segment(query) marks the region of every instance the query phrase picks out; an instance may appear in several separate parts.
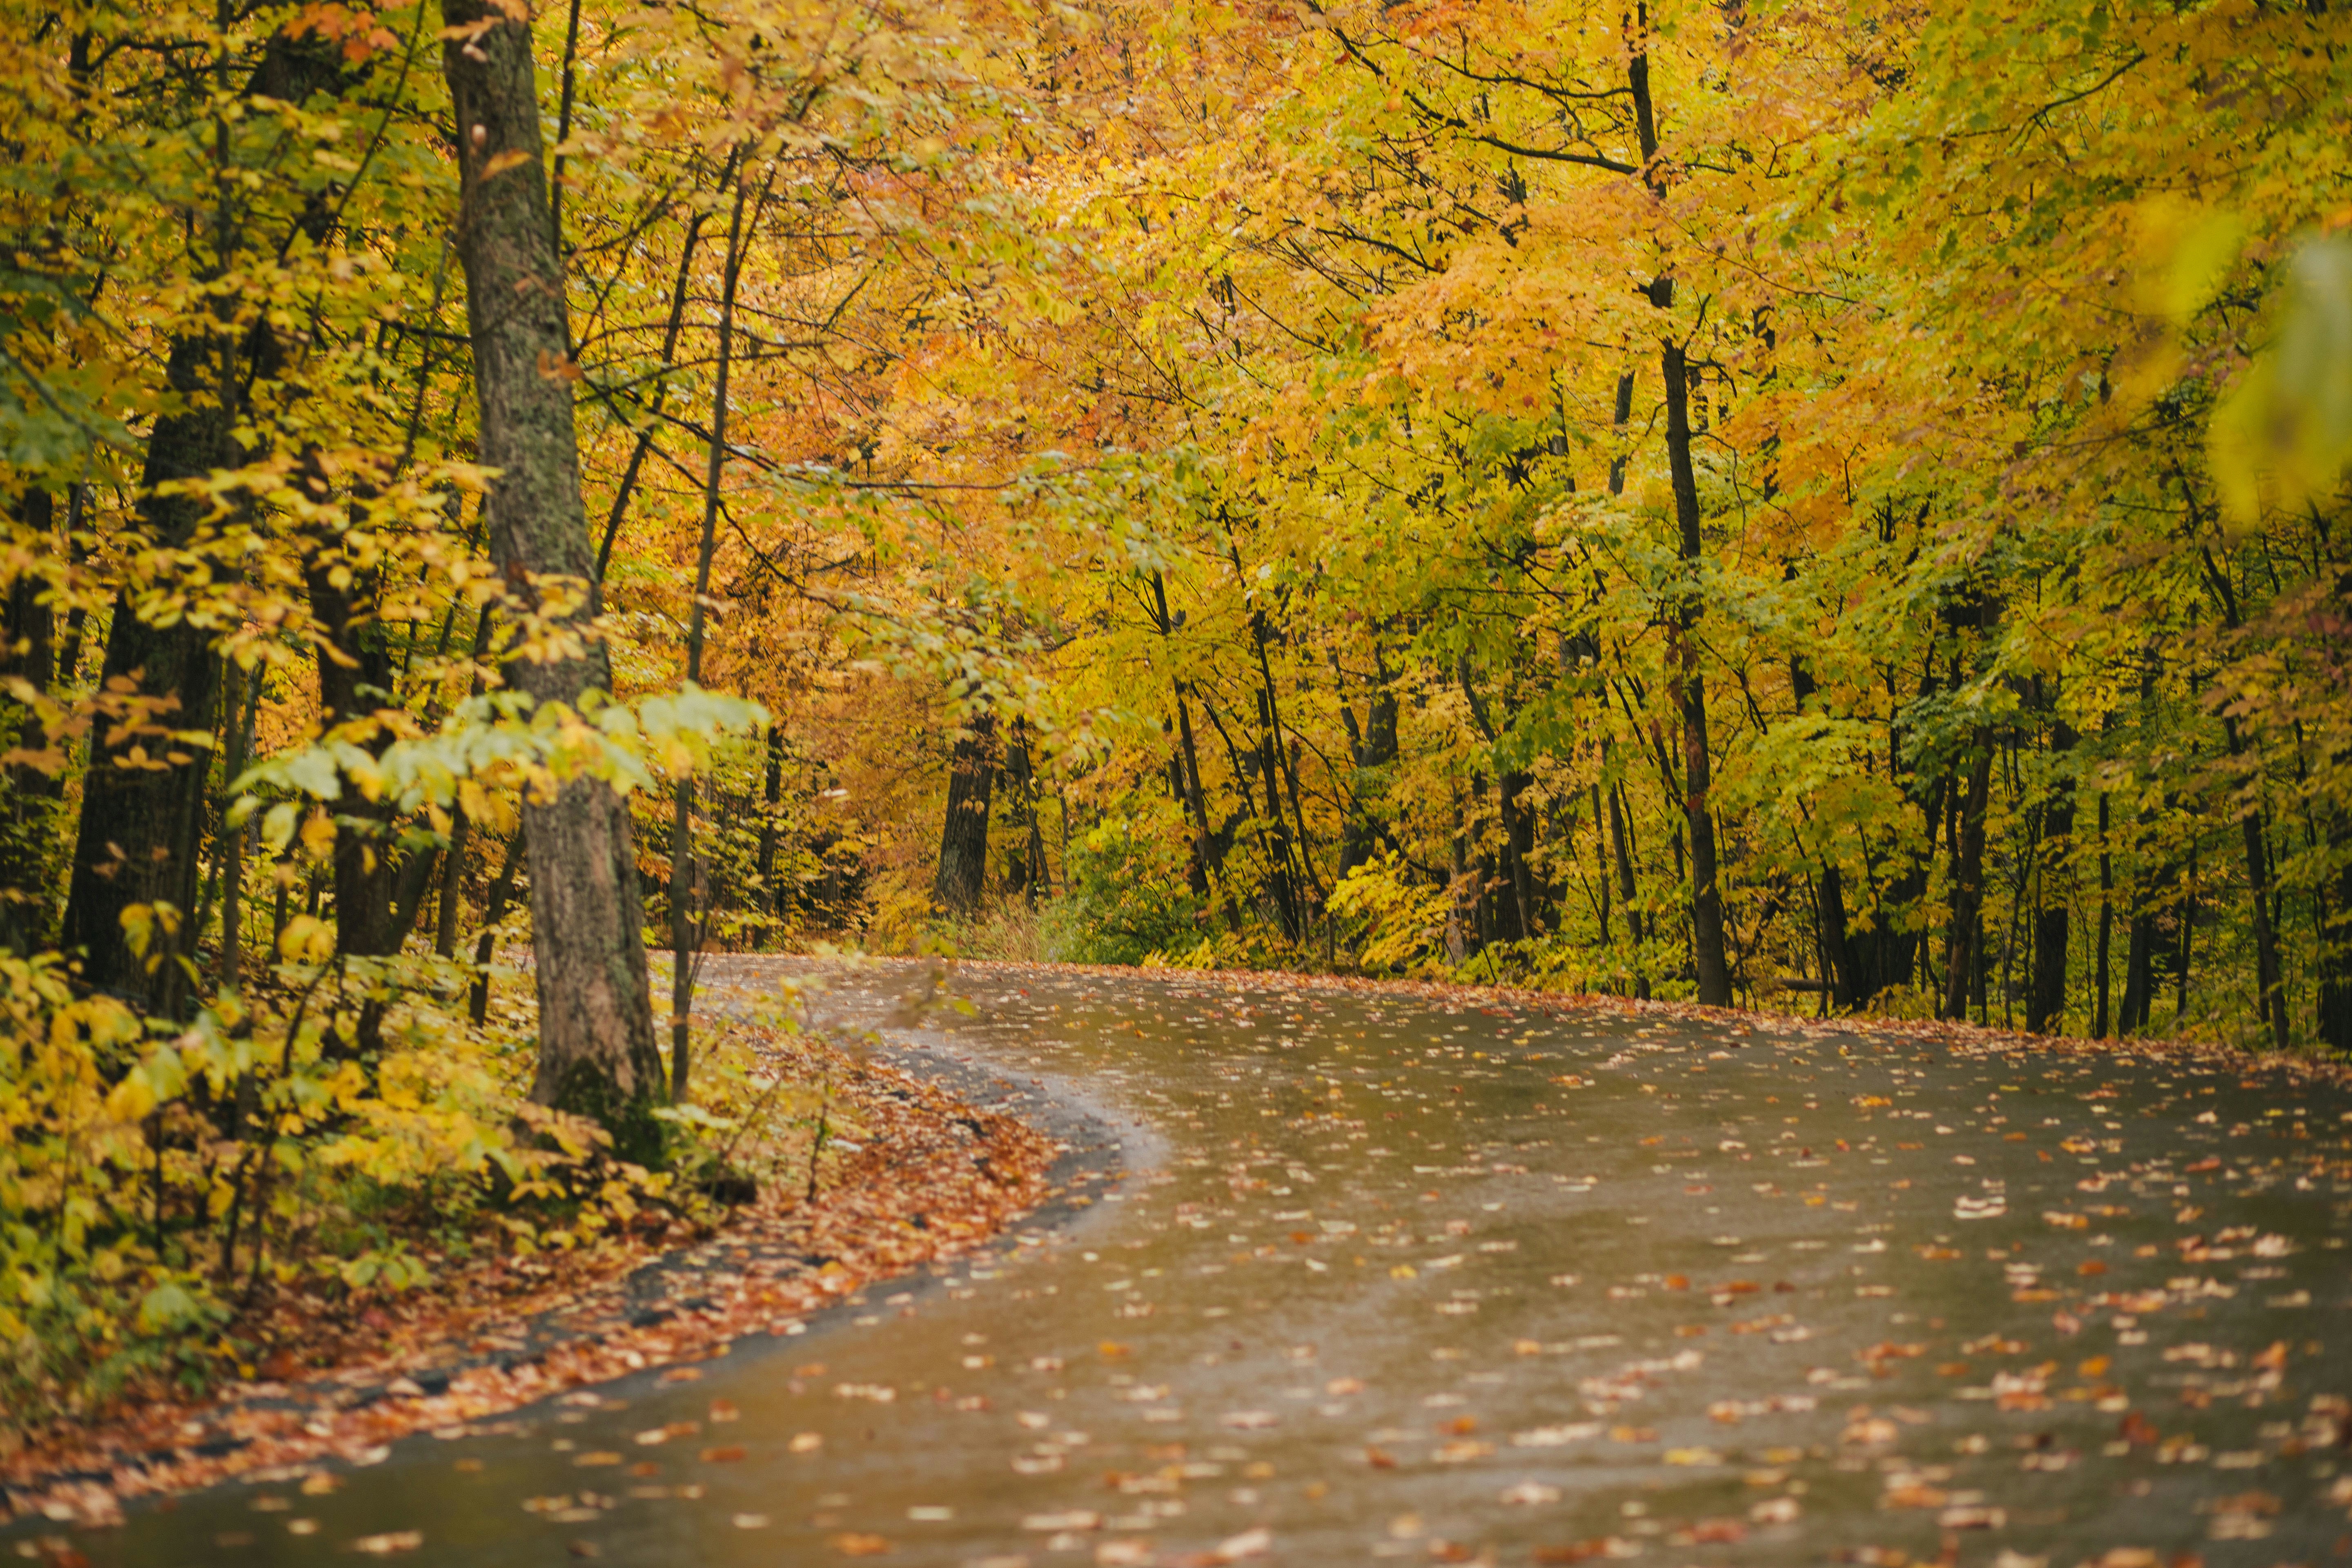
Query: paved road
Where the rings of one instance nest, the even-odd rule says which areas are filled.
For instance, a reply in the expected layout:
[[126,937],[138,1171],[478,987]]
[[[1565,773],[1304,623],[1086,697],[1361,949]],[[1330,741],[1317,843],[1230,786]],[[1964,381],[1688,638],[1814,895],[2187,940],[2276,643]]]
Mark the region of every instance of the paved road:
[[[743,1346],[687,1384],[644,1379],[456,1441],[416,1440],[318,1498],[288,1483],[231,1486],[81,1543],[100,1563],[348,1562],[354,1538],[416,1530],[433,1563],[804,1564],[873,1555],[903,1564],[1650,1561],[1664,1563],[2086,1562],[2270,1565],[2347,1551],[2347,1146],[2352,1096],[2264,1069],[2148,1058],[1972,1054],[1904,1038],[1264,984],[1233,977],[965,970],[957,982],[978,1010],[889,1035],[1116,1124],[1126,1156],[1063,1211],[949,1268],[873,1293],[803,1335]],[[834,975],[833,1014],[878,1020],[912,973],[888,964]],[[718,977],[747,985],[786,973],[775,961],[732,960]]]

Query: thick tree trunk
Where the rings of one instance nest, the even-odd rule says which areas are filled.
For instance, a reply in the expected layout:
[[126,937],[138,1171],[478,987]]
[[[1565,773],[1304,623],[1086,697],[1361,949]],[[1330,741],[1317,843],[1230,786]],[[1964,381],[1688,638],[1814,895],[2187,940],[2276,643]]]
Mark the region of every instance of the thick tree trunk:
[[992,784],[996,765],[992,713],[983,710],[973,714],[954,743],[940,855],[934,887],[934,902],[951,914],[967,914],[977,909],[984,893]]
[[[2043,816],[2034,932],[2033,969],[2027,1020],[2029,1032],[2046,1033],[2064,1026],[2073,880],[2071,868],[2075,808],[2074,778],[2063,771],[2055,780]],[[2063,719],[2053,721],[2050,746],[2054,758],[2065,758],[2076,743],[2077,734]]]
[[[463,192],[458,246],[466,273],[478,407],[478,458],[496,472],[486,503],[491,554],[512,593],[528,604],[540,598],[540,577],[571,579],[571,592],[592,593],[594,564],[582,504],[562,273],[552,246],[529,25],[480,0],[445,0],[445,73],[450,89]],[[604,781],[574,777],[544,801],[526,797],[521,812],[529,847],[540,1027],[534,1101],[593,1119],[608,1130],[621,1156],[642,1162],[659,1157],[662,1067],[655,1043],[631,824],[622,796]],[[508,678],[538,702],[572,705],[610,684],[604,651],[593,642],[578,657],[510,662]]]
[[[188,951],[195,933],[184,928],[168,940],[159,932],[142,959],[130,948],[121,917],[134,906],[169,904],[184,921],[194,914],[198,889],[200,841],[209,760],[201,748],[169,740],[166,731],[205,732],[213,727],[217,664],[205,630],[183,619],[160,626],[142,618],[129,596],[117,596],[100,675],[101,690],[124,682],[150,710],[150,721],[111,745],[102,734],[91,746],[61,934],[62,946],[81,954],[83,979],[93,987],[125,996],[159,1016],[176,1016],[185,991],[178,957]],[[194,538],[208,510],[197,496],[157,494],[163,484],[200,478],[236,463],[233,411],[220,401],[226,339],[192,335],[173,340],[166,355],[165,384],[182,401],[181,411],[159,417],[150,436],[141,482],[140,520],[144,535],[168,549],[184,547]]]
[[[68,886],[61,943],[82,953],[82,979],[167,1016],[179,1012],[186,992],[181,958],[193,952],[209,757],[168,737],[170,731],[205,733],[214,728],[218,665],[207,631],[181,617],[161,626],[142,618],[130,595],[117,595],[100,673],[101,689],[123,681],[150,716],[138,731],[92,746]],[[202,496],[156,494],[159,487],[236,466],[240,455],[236,433],[247,369],[237,339],[226,329],[175,335],[165,352],[164,381],[179,409],[158,418],[150,433],[139,495],[140,531],[165,550],[184,549],[194,539],[211,509]],[[272,36],[244,93],[299,105],[342,84],[341,51],[321,37]],[[245,242],[241,215],[225,202],[211,227],[205,271],[215,278],[234,265]],[[176,910],[181,924],[168,938],[159,927],[143,958],[131,952],[121,919],[132,906],[166,904]],[[323,222],[328,207],[315,196],[304,226]],[[275,337],[265,331],[254,342],[265,353]],[[236,171],[223,169],[223,191],[230,190]]]

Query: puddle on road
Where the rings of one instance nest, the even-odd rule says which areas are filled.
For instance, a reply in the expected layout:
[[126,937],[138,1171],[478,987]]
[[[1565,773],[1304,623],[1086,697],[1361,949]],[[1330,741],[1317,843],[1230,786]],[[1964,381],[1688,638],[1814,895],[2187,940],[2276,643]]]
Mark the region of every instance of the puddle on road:
[[[2346,1094],[2264,1069],[2130,1056],[1971,1056],[1901,1039],[1257,984],[1233,975],[1102,978],[965,971],[977,1017],[939,1021],[948,1047],[1015,1074],[1067,1077],[1159,1132],[1150,1156],[1066,1228],[1028,1227],[918,1282],[877,1287],[837,1327],[740,1347],[689,1383],[634,1379],[585,1404],[534,1407],[494,1434],[410,1441],[326,1497],[289,1485],[232,1485],[76,1542],[100,1563],[348,1561],[354,1539],[415,1530],[432,1563],[813,1564],[867,1555],[920,1564],[1441,1562],[1709,1563],[2046,1560],[2060,1568],[2129,1547],[2114,1563],[2271,1564],[2339,1552],[2347,1530]],[[880,994],[909,972],[879,965],[837,982],[845,999]]]

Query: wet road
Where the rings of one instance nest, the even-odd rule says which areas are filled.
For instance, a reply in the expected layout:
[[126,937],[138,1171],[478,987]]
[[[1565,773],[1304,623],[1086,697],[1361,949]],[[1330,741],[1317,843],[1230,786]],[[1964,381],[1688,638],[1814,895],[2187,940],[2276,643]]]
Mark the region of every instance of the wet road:
[[[956,982],[978,1011],[899,1032],[1097,1110],[1125,1141],[1126,1175],[1089,1184],[1074,1222],[1032,1225],[924,1279],[881,1288],[803,1334],[744,1343],[685,1383],[645,1376],[454,1439],[416,1438],[325,1494],[292,1479],[227,1486],[76,1542],[98,1563],[350,1562],[352,1542],[415,1531],[432,1563],[806,1564],[866,1556],[919,1564],[1443,1562],[1725,1563],[2044,1559],[2063,1568],[2124,1547],[2228,1565],[2319,1560],[2346,1550],[2347,1504],[2347,1093],[2260,1068],[2144,1057],[1976,1056],[1896,1037],[1263,984],[1231,976],[1088,977],[966,969]],[[887,964],[835,977],[830,1009],[876,1018],[911,972]],[[732,960],[719,978],[755,985],[781,963]]]

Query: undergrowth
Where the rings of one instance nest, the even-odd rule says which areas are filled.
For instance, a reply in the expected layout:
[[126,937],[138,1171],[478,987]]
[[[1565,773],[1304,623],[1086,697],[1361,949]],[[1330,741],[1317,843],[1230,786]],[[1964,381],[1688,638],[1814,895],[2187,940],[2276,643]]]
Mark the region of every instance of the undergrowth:
[[654,1171],[614,1158],[600,1128],[530,1104],[530,981],[503,976],[479,1028],[467,1022],[467,971],[421,959],[339,963],[290,927],[279,963],[176,1026],[144,1018],[114,998],[82,993],[56,957],[0,955],[0,1454],[59,1419],[90,1417],[138,1394],[193,1395],[226,1379],[288,1374],[333,1322],[359,1322],[376,1303],[441,1289],[473,1267],[522,1267],[708,1226],[721,1198],[760,1183],[805,1181],[829,1107],[824,1056],[791,1049],[788,1016],[757,1017],[698,1039],[695,1103],[665,1110],[665,1168]]

